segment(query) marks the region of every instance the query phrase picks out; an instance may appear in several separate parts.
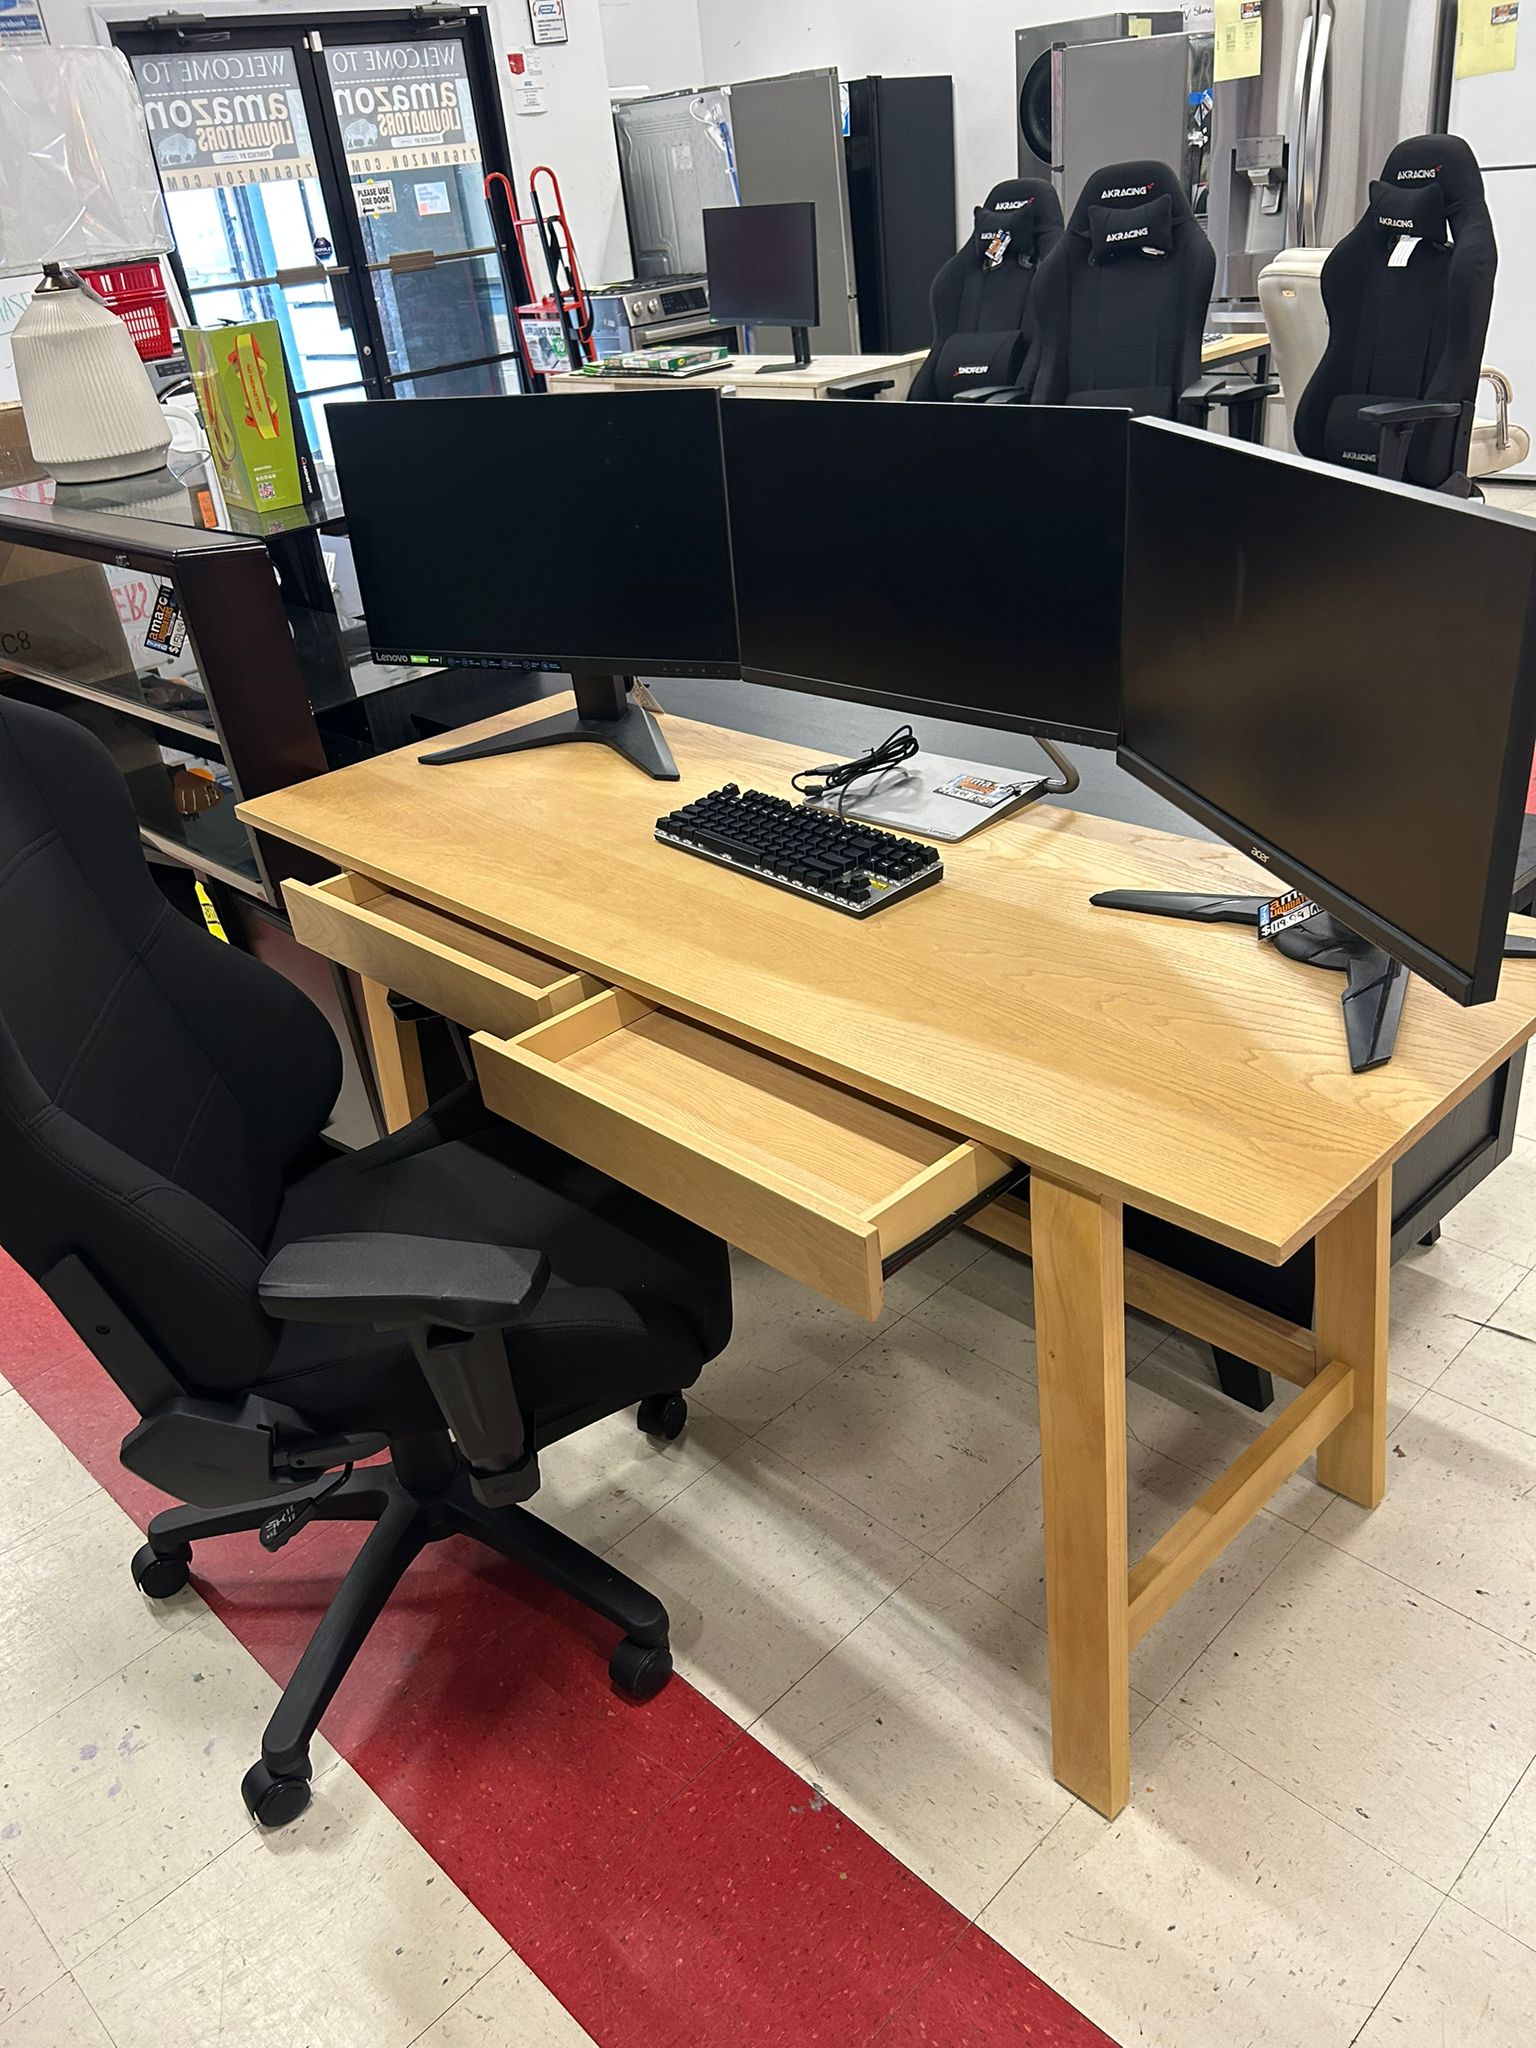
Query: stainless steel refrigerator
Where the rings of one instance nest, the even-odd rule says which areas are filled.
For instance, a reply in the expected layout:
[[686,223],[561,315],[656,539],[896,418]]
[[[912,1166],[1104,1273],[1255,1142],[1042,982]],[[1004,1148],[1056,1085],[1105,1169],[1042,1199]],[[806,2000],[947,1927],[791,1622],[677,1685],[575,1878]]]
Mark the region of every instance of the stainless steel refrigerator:
[[1365,207],[1369,184],[1398,140],[1446,126],[1455,23],[1455,0],[1264,0],[1262,75],[1216,85],[1208,231],[1218,254],[1217,299],[1253,299],[1259,272],[1283,248],[1333,245],[1353,226]]
[[[802,201],[815,203],[821,321],[810,337],[816,354],[925,348],[929,338],[927,294],[933,275],[955,250],[955,199],[952,95],[949,77],[862,79],[841,86],[836,70],[821,69],[630,101],[614,110],[621,178],[637,280],[703,275],[702,213],[708,207]],[[789,346],[788,331],[760,327],[752,338],[757,351],[781,352]]]

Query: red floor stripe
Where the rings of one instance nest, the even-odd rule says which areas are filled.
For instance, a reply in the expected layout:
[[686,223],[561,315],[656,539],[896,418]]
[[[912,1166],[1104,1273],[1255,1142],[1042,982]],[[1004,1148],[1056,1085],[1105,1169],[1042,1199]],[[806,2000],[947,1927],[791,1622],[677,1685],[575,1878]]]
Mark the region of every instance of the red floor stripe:
[[[605,1680],[610,1631],[583,1609],[474,1545],[436,1544],[412,1569],[370,1637],[324,1724],[325,1734],[602,2048],[1098,2048],[1115,2048],[1109,2038],[948,1904],[680,1678],[643,1710],[621,1703]],[[0,1254],[0,1367],[32,1407],[142,1525],[166,1500],[121,1467],[116,1450],[134,1414],[99,1366],[26,1279]],[[279,1682],[286,1680],[364,1532],[355,1526],[314,1524],[273,1558],[247,1537],[205,1545],[198,1556],[198,1585],[217,1613]]]

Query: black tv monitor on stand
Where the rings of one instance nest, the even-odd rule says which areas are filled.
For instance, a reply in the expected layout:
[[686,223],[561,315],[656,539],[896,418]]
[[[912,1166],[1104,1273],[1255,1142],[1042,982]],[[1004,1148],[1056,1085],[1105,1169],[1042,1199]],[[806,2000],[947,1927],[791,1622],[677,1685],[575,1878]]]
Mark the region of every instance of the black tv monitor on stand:
[[586,392],[530,399],[450,398],[332,405],[327,413],[371,646],[380,662],[568,672],[577,707],[521,729],[422,755],[427,763],[446,764],[576,741],[606,745],[656,779],[679,779],[661,725],[632,697],[635,675],[736,676],[739,672],[717,392],[686,389],[642,394]]
[[791,329],[793,354],[791,362],[760,365],[757,374],[780,374],[811,366],[810,329],[820,323],[815,203],[798,202],[705,209],[703,219],[711,317],[720,323],[748,328],[758,325],[785,325]]
[[[1505,933],[1536,731],[1536,522],[1165,423],[1139,420],[1130,427],[1120,761],[1130,772],[1274,873],[1319,910],[1276,934],[1282,955],[1349,975],[1342,1002],[1352,1068],[1362,1072],[1391,1058],[1410,969],[1467,1006],[1495,998],[1502,956],[1536,954],[1536,945]],[[1091,899],[1104,908],[1256,927],[1270,899],[1111,890]]]

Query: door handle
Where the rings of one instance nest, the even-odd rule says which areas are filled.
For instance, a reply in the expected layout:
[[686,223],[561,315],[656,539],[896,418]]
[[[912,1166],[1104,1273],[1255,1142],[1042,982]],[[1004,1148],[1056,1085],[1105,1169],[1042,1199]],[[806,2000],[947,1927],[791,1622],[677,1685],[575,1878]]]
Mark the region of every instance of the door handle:
[[349,275],[347,266],[327,266],[316,263],[311,265],[277,269],[273,275],[273,281],[283,288],[307,283],[324,281],[330,278]]
[[1301,206],[1301,192],[1305,155],[1307,91],[1315,16],[1309,11],[1301,29],[1293,94],[1287,198],[1287,241],[1292,246],[1299,246],[1304,240]]
[[1319,13],[1314,57],[1312,63],[1306,138],[1307,158],[1302,199],[1304,238],[1308,245],[1316,246],[1318,242],[1326,107],[1327,65],[1334,15],[1330,3]]

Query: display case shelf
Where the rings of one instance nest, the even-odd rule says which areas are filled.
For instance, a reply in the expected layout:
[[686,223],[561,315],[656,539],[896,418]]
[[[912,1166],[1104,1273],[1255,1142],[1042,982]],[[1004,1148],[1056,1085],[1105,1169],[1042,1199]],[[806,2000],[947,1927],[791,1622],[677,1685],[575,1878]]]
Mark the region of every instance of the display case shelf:
[[[157,483],[115,486],[121,500],[109,510],[97,502],[108,487],[0,494],[0,687],[72,715],[103,739],[124,771],[146,843],[164,858],[275,904],[282,879],[312,872],[301,854],[254,838],[234,817],[238,801],[325,771],[327,764],[268,539],[200,529],[191,522],[197,507],[185,484],[164,472]],[[169,515],[185,506],[187,523]]]

